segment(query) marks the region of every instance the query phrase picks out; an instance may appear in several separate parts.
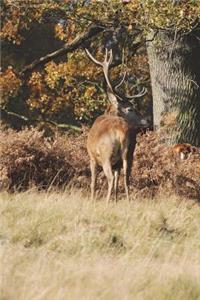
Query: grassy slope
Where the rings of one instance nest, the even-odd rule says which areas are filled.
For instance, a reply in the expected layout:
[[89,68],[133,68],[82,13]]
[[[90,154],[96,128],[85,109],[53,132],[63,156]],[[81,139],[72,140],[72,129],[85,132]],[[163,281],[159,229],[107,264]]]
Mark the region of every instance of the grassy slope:
[[3,192],[0,196],[1,218],[0,231],[1,267],[0,272],[1,276],[0,299],[5,300],[16,299],[20,300],[79,299],[116,299],[167,300],[176,299],[187,300],[200,298],[200,208],[197,204],[172,197],[149,201],[141,199],[133,201],[130,205],[122,200],[117,205],[111,204],[107,208],[104,201],[99,201],[95,206],[77,191],[62,193],[38,193],[31,191],[25,193],[10,195]]

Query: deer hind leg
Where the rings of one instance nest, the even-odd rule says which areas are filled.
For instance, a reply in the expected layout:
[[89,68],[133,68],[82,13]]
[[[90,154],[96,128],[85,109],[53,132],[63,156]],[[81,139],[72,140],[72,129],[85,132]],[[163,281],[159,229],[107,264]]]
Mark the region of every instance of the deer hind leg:
[[91,176],[91,200],[94,201],[95,199],[95,194],[96,178],[96,169],[97,165],[95,161],[94,160],[90,160]]
[[124,183],[126,195],[127,200],[130,201],[129,195],[128,182],[129,181],[128,178],[128,164],[127,159],[123,159],[123,163],[124,179]]
[[117,202],[118,190],[118,184],[120,172],[120,168],[116,168],[118,169],[115,169],[114,174],[114,190],[115,202]]
[[109,161],[108,161],[103,165],[103,169],[108,182],[108,190],[106,199],[107,203],[108,204],[110,200],[111,195],[113,186],[114,178],[112,170],[111,162]]

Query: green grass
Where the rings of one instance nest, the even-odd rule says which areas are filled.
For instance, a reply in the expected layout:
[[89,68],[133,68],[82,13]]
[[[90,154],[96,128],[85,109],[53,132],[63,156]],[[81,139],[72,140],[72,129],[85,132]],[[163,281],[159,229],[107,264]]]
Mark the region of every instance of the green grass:
[[104,199],[98,201],[95,205],[78,191],[71,190],[64,193],[40,193],[32,191],[10,195],[6,193],[0,194],[1,209],[0,240],[1,259],[0,270],[0,300],[18,299],[16,300],[92,299],[109,300],[113,299],[156,300],[195,300],[200,299],[200,206],[193,202],[175,197],[165,197],[154,200],[137,199],[128,204],[125,200],[121,200],[117,205],[111,204],[107,207]]

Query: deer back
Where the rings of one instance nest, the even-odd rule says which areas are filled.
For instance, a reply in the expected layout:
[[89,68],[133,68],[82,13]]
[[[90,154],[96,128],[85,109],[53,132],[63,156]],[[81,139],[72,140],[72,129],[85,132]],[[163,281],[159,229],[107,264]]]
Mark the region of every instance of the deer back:
[[101,166],[106,159],[111,159],[112,164],[116,163],[120,158],[123,151],[129,147],[130,141],[129,136],[130,138],[130,132],[134,130],[130,128],[128,123],[121,117],[110,115],[104,114],[96,119],[92,127],[89,132],[87,142],[87,147],[90,157],[97,161]]

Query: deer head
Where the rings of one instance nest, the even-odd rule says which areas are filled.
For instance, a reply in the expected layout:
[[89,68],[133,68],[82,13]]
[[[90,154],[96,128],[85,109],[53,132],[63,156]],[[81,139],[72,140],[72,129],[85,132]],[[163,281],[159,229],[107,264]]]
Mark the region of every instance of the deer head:
[[110,115],[111,114],[123,117],[128,123],[132,124],[136,127],[145,127],[149,126],[147,120],[143,118],[139,112],[135,109],[131,100],[142,96],[146,94],[147,91],[144,87],[141,92],[135,95],[127,95],[119,93],[118,89],[123,83],[125,79],[126,75],[126,73],[124,73],[123,77],[117,85],[113,86],[113,85],[109,76],[109,67],[111,66],[113,59],[112,49],[108,51],[107,47],[106,49],[105,56],[103,61],[101,62],[94,58],[92,54],[90,53],[88,49],[85,49],[86,52],[90,59],[97,65],[102,67],[104,75],[107,85],[107,93],[109,101],[111,104],[111,106],[108,111]]

